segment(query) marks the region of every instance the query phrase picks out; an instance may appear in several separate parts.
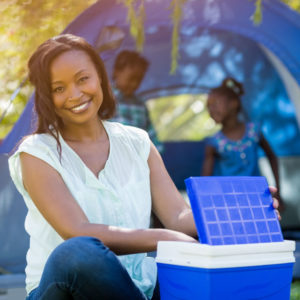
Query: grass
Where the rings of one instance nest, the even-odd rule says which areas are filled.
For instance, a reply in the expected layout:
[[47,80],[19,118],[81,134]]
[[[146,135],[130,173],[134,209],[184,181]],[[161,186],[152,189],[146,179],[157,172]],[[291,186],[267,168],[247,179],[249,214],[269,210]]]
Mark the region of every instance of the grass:
[[297,280],[293,282],[291,286],[291,293],[290,300],[300,300],[300,280]]

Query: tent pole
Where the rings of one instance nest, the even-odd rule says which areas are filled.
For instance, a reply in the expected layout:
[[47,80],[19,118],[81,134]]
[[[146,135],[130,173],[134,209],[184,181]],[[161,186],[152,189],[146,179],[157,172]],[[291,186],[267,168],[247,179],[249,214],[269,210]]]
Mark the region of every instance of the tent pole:
[[0,125],[3,120],[9,108],[16,97],[19,93],[21,89],[25,84],[28,78],[29,77],[25,77],[21,83],[18,87],[13,93],[10,98],[9,104],[8,104],[6,108],[3,112],[0,118]]

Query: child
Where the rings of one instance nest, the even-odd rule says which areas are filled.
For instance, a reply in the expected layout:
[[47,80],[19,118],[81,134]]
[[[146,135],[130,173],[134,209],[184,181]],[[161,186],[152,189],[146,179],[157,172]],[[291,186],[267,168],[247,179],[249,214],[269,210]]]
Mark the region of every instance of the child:
[[258,126],[252,122],[246,123],[239,120],[239,114],[241,110],[241,102],[240,97],[244,94],[244,90],[242,84],[232,78],[226,78],[219,87],[212,89],[207,100],[207,108],[212,119],[217,123],[222,125],[222,129],[209,139],[205,151],[205,157],[203,167],[202,176],[208,176],[212,175],[219,176],[260,176],[258,164],[258,147],[261,146],[268,158],[271,166],[279,193],[279,179],[277,159],[267,141],[259,130]]
[[138,53],[134,51],[124,50],[118,54],[114,64],[113,74],[114,86],[113,90],[117,101],[117,107],[116,116],[112,119],[125,125],[129,125],[141,128],[147,131],[152,141],[155,145],[157,149],[161,152],[163,148],[161,143],[159,143],[148,113],[147,108],[142,100],[134,94],[140,85],[147,71],[149,64],[147,60]]

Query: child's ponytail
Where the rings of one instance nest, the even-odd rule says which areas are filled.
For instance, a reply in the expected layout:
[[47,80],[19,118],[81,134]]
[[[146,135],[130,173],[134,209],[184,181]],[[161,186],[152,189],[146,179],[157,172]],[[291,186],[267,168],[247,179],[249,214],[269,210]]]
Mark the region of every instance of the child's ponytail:
[[229,89],[230,90],[239,98],[244,94],[244,89],[242,84],[233,78],[229,77],[228,77],[224,79],[221,85],[221,88],[225,89]]

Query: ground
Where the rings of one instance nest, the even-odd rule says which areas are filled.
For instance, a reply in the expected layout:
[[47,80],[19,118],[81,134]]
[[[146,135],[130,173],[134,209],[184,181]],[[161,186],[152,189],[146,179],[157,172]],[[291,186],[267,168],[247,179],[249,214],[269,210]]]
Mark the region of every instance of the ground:
[[300,280],[297,280],[293,282],[291,288],[291,295],[290,300],[300,300]]
[[11,289],[7,291],[0,289],[0,300],[24,300],[26,296],[26,293],[25,288],[17,288],[15,289]]

